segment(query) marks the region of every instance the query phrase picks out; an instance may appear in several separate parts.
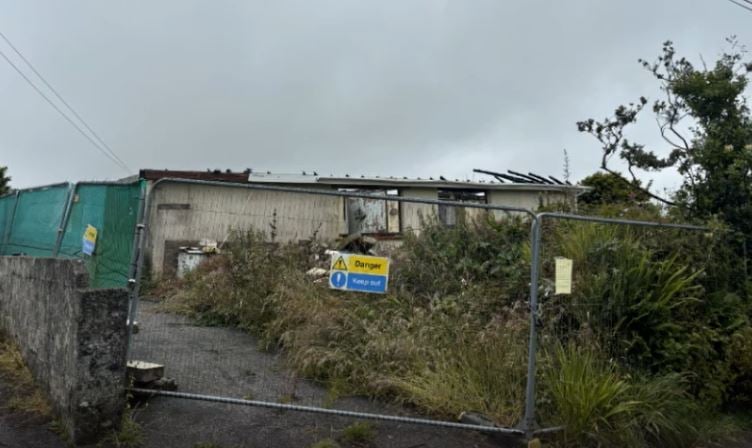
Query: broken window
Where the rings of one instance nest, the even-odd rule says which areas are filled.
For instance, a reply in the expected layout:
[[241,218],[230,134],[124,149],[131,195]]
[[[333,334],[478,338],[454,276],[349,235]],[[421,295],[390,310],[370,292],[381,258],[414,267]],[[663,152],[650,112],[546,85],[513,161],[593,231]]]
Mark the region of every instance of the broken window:
[[[346,206],[346,215],[349,234],[361,233],[364,234],[379,234],[400,233],[400,215],[399,202],[379,199],[347,197],[345,202]],[[355,192],[383,196],[398,196],[398,190],[394,189],[388,190],[370,190],[348,189],[339,189],[342,191]]]
[[[438,216],[441,223],[447,226],[454,226],[463,220],[473,220],[486,211],[482,209],[478,209],[454,206],[440,205],[438,208]],[[471,190],[438,190],[438,196],[440,200],[462,202],[469,203],[486,204],[487,200],[485,191]]]

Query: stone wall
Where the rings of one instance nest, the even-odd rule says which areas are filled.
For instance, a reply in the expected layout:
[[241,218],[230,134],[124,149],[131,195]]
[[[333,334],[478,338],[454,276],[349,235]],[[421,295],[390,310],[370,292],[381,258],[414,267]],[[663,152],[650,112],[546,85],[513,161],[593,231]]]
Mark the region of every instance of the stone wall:
[[0,330],[14,339],[37,382],[47,394],[70,437],[76,444],[93,442],[105,431],[118,425],[125,403],[128,294],[126,290],[118,289],[97,290],[88,289],[89,277],[83,262],[76,260],[18,257],[0,257]]

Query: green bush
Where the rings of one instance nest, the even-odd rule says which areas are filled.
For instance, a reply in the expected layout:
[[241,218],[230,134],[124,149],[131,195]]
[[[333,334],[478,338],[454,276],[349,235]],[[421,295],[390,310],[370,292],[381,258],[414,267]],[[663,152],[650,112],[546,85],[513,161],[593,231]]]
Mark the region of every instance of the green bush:
[[[732,262],[717,256],[725,252],[714,249],[714,240],[705,235],[627,228],[596,224],[568,223],[555,228],[554,241],[549,244],[547,260],[551,260],[554,254],[573,258],[575,265],[575,288],[572,297],[553,296],[545,300],[546,330],[553,340],[592,337],[599,348],[623,366],[644,374],[681,373],[687,375],[689,391],[710,406],[718,406],[729,398],[729,393],[738,376],[733,365],[735,358],[730,351],[731,343],[737,333],[749,327],[749,306],[733,291],[737,284],[714,274],[725,270],[719,266]],[[683,237],[696,242],[706,240],[703,253],[695,246],[686,246]],[[551,265],[544,268],[551,276]]]
[[473,298],[481,297],[486,312],[525,298],[525,285],[529,278],[529,266],[523,255],[529,239],[529,224],[518,218],[511,217],[498,222],[489,215],[481,215],[477,220],[459,220],[455,226],[447,227],[433,220],[424,221],[420,233],[406,233],[401,250],[396,255],[394,280],[396,287],[413,297],[426,300],[460,295],[470,289],[475,288]]

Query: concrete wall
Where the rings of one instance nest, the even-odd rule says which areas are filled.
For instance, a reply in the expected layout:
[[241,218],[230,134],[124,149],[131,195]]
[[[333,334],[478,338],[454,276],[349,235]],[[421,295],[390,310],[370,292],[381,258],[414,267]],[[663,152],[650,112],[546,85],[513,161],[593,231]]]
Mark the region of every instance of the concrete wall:
[[47,394],[70,437],[76,443],[87,443],[95,440],[102,431],[118,425],[125,405],[126,362],[128,293],[124,290],[88,290],[89,278],[83,262],[76,260],[18,257],[0,257],[0,331],[14,339],[37,382]]
[[212,239],[221,242],[227,239],[231,229],[245,230],[251,228],[269,233],[274,221],[278,241],[292,241],[308,239],[316,233],[320,239],[331,240],[347,232],[343,199],[338,197],[294,194],[233,187],[164,183],[153,189],[147,232],[147,247],[146,254],[151,264],[153,273],[162,273],[166,264],[173,265],[176,260],[166,260],[165,249],[173,241],[196,244],[202,239]]

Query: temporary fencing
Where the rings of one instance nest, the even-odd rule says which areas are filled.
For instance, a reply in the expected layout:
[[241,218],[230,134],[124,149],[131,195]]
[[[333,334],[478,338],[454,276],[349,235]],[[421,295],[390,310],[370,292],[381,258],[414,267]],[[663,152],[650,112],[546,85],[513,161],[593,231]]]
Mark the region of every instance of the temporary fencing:
[[[0,198],[0,255],[21,255],[43,257],[83,258],[89,270],[91,287],[125,287],[129,284],[134,232],[138,217],[138,211],[143,189],[142,183],[81,182],[74,184],[67,183],[20,190]],[[90,255],[82,254],[82,240],[86,230],[90,225],[97,230],[95,251]]]
[[[398,340],[412,329],[390,340],[367,334],[367,326],[374,328],[412,312],[413,305],[398,296],[399,281],[390,277],[388,294],[372,295],[356,292],[332,291],[329,278],[314,268],[327,272],[334,261],[323,251],[360,252],[355,246],[375,244],[378,255],[397,255],[404,236],[428,231],[428,222],[450,215],[454,225],[486,216],[494,221],[535,216],[525,209],[480,203],[461,203],[364,192],[307,189],[166,179],[152,185],[145,209],[141,267],[148,266],[152,276],[173,275],[180,256],[204,256],[205,270],[237,270],[229,285],[209,282],[192,296],[165,302],[144,296],[133,308],[132,322],[138,322],[138,332],[132,335],[130,359],[165,365],[165,375],[176,380],[180,392],[150,391],[167,396],[369,419],[510,434],[525,435],[521,428],[460,423],[453,419],[430,419],[404,407],[351,396],[345,384],[324,384],[329,370],[333,379],[338,369],[350,369],[353,377],[377,379],[401,369],[394,359],[377,362],[379,355],[421,349],[410,339]],[[516,360],[522,382],[503,386],[515,390],[510,423],[522,421],[526,344],[522,343],[522,357]],[[310,347],[312,361],[291,359],[289,351],[278,349],[277,343],[290,346],[296,338],[329,340],[328,344]],[[222,252],[234,256],[229,267],[213,256],[175,252],[175,248],[212,245],[216,242]],[[447,351],[475,336],[458,331],[430,341],[439,353]],[[330,335],[301,333],[305,317],[293,315],[298,310],[318,320],[320,331],[340,332]],[[431,298],[422,298],[414,304],[416,313],[429,312]],[[354,237],[351,231],[362,223],[372,230],[363,239]],[[428,328],[416,328],[412,336],[426,342]],[[465,281],[458,275],[450,280],[460,294]],[[344,339],[354,337],[364,344],[359,348],[345,345]],[[266,234],[263,238],[242,233],[250,229]],[[530,239],[527,230],[522,226],[521,241]],[[233,229],[241,232],[237,239],[229,237]],[[341,325],[337,319],[345,319],[355,326]],[[372,366],[373,372],[357,371],[367,365]],[[443,261],[454,268],[454,260]],[[353,314],[364,313],[361,321]],[[433,260],[423,262],[429,269]],[[342,275],[351,278],[353,271]]]
[[[129,359],[164,364],[168,376],[176,379],[180,392],[141,389],[137,386],[134,390],[178,398],[476,430],[530,437],[557,430],[538,409],[540,394],[535,390],[541,373],[537,367],[545,352],[570,340],[593,324],[611,331],[619,324],[610,303],[596,302],[580,282],[598,263],[585,263],[590,253],[575,258],[577,248],[556,239],[565,234],[555,227],[568,226],[570,231],[594,227],[632,229],[614,232],[602,244],[619,244],[644,232],[706,233],[705,227],[632,219],[614,219],[558,213],[533,213],[524,209],[477,203],[419,199],[377,192],[318,190],[260,185],[165,179],[154,183],[147,198],[138,245],[131,323],[139,322],[139,333],[132,336]],[[412,350],[410,337],[421,337],[421,328],[401,335],[402,340],[381,339],[365,325],[394,318],[394,310],[406,306],[414,314],[430,314],[444,306],[457,306],[456,297],[473,298],[468,280],[458,273],[459,290],[431,300],[422,308],[413,304],[409,291],[379,296],[328,291],[338,280],[323,277],[316,279],[316,267],[329,272],[329,259],[321,260],[324,248],[346,251],[353,250],[332,244],[333,239],[345,239],[364,224],[382,254],[398,254],[402,239],[424,232],[426,217],[450,226],[464,220],[487,219],[502,227],[510,216],[521,217],[531,223],[529,259],[529,296],[520,300],[528,317],[527,335],[522,337],[526,360],[516,362],[512,356],[504,368],[515,369],[522,365],[521,381],[505,385],[512,390],[512,407],[520,410],[509,422],[499,426],[483,426],[423,418],[400,407],[339,395],[336,380],[325,389],[321,380],[336,379],[338,369],[358,369],[358,357],[377,357],[389,352],[383,363],[399,359],[400,350]],[[140,299],[140,280],[146,276],[175,275],[180,255],[212,258],[199,250],[189,254],[180,248],[195,246],[214,247],[215,243],[222,252],[236,251],[231,265],[206,260],[205,282],[188,295],[165,303],[154,297]],[[317,339],[321,334],[294,331],[306,324],[294,309],[285,309],[285,300],[303,291],[308,302],[302,301],[321,322],[320,331],[335,331],[326,335],[327,345],[309,347],[314,365],[277,348],[294,345],[297,338]],[[444,339],[436,338],[434,343],[459,346],[471,336],[485,340],[511,329],[502,326],[486,334],[456,334]],[[288,254],[271,262],[270,251],[284,252],[287,243],[309,249],[303,263]],[[337,343],[361,331],[375,342],[356,351]],[[572,276],[558,279],[564,289],[557,292],[556,261],[559,256],[572,260]],[[240,249],[230,235],[233,230],[254,230],[266,235],[261,239],[246,236]],[[343,311],[352,322],[351,327],[340,326],[342,315],[326,307],[334,303],[346,304]],[[508,356],[505,346],[492,339],[485,354]],[[269,318],[270,307],[279,307],[288,323]],[[433,360],[425,366],[436,370],[457,360]],[[500,259],[490,259],[484,269],[498,273]],[[366,386],[372,390],[393,386],[374,381]],[[232,272],[232,285],[223,284],[221,275]],[[586,234],[579,239],[592,245],[599,243]],[[225,294],[229,288],[245,288],[241,294]],[[447,272],[436,271],[434,280],[440,283]],[[269,328],[270,322],[291,329]],[[500,393],[501,389],[489,388],[484,393]],[[259,308],[247,303],[257,299]],[[369,303],[371,307],[359,307],[357,303]],[[523,260],[524,254],[509,254]],[[563,292],[568,286],[574,294]]]
[[[692,280],[700,274],[699,262],[712,259],[711,253],[716,250],[727,251],[732,239],[729,233],[720,229],[714,232],[703,226],[624,218],[610,218],[559,213],[539,213],[533,227],[531,279],[531,300],[536,325],[532,326],[525,420],[525,428],[545,427],[547,418],[537,405],[542,395],[535,389],[543,375],[552,375],[547,384],[561,384],[568,379],[556,376],[561,374],[560,356],[576,356],[583,353],[613,366],[646,368],[631,364],[641,357],[649,358],[651,351],[660,352],[662,348],[651,346],[651,337],[660,340],[660,330],[673,327],[687,303],[695,300]],[[735,272],[732,282],[745,283],[746,269]],[[538,364],[545,365],[545,372],[535,369]],[[548,390],[546,399],[550,402],[552,391]]]

